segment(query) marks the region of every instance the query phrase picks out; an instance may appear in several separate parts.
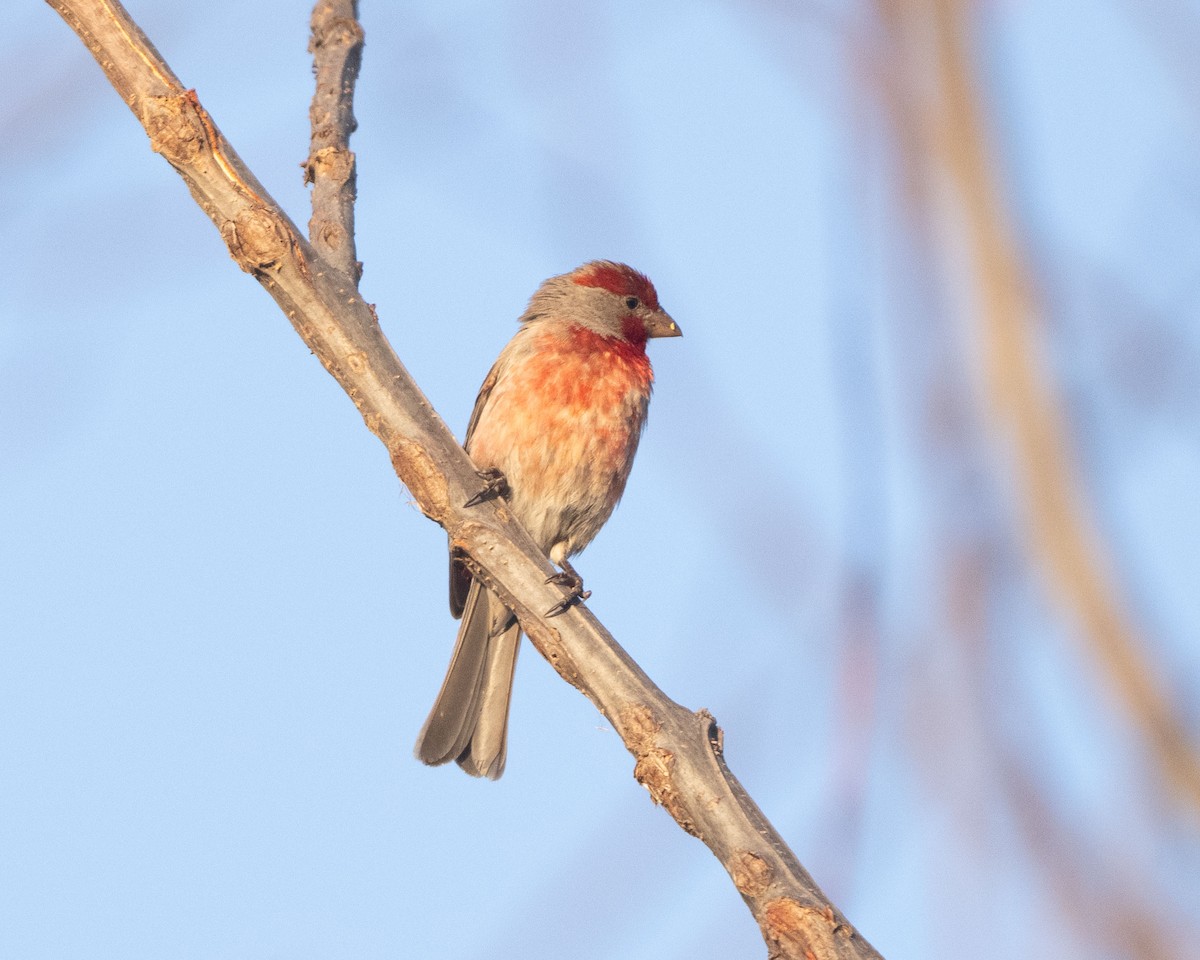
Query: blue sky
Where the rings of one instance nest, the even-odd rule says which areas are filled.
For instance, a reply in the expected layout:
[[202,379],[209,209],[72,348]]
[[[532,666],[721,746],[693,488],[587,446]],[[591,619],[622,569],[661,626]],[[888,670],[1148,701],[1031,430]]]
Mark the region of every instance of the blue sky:
[[[459,436],[481,381],[539,280],[597,256],[628,261],[649,274],[686,337],[652,346],[657,392],[625,502],[577,565],[595,594],[588,605],[674,700],[717,715],[731,766],[818,881],[886,957],[1098,956],[1080,918],[1120,889],[1154,890],[1167,938],[1196,929],[1197,822],[1163,800],[1154,769],[1079,628],[1056,602],[1024,540],[1015,471],[987,422],[974,319],[946,307],[966,279],[945,266],[929,272],[901,213],[895,142],[863,82],[888,47],[872,8],[838,3],[581,4],[514,2],[363,4],[367,46],[356,106],[362,286],[398,354]],[[23,5],[0,42],[4,87],[0,240],[6,292],[0,314],[0,858],[4,955],[40,958],[722,957],[763,955],[757,929],[717,862],[645,798],[617,736],[527,645],[519,662],[507,774],[495,785],[419,765],[410,752],[451,652],[443,534],[408,501],[380,445],[263,291],[233,265],[215,233],[76,39],[46,6]],[[1200,500],[1200,349],[1194,264],[1200,236],[1196,113],[1186,7],[1064,3],[989,5],[975,42],[999,178],[1043,307],[1035,328],[1103,560],[1197,742]],[[196,8],[148,0],[128,8],[262,181],[298,223],[309,217],[301,176],[311,84],[305,5],[212,3]],[[975,647],[955,617],[956,547],[989,557]],[[1058,878],[1030,839],[1030,824],[1070,824],[1070,849],[1104,881]],[[940,371],[968,442],[945,450],[930,430],[928,372]],[[1042,813],[1006,802],[1012,760],[1033,777]]]

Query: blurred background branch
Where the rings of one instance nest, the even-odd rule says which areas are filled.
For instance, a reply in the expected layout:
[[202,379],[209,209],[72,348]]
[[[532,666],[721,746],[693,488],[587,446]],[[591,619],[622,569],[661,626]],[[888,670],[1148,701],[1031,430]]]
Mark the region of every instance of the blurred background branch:
[[1180,718],[1171,693],[1128,614],[1105,545],[1090,520],[1090,498],[1078,474],[1077,458],[1038,343],[1042,315],[1007,206],[1001,199],[995,152],[990,148],[974,68],[974,4],[965,0],[913,0],[913,20],[931,25],[931,46],[913,48],[912,67],[922,62],[933,67],[936,96],[930,97],[920,119],[927,156],[949,188],[943,196],[961,212],[942,216],[947,247],[960,246],[971,263],[977,291],[965,297],[980,325],[983,364],[995,419],[995,442],[1008,449],[1022,502],[1018,512],[1026,524],[1024,539],[1062,608],[1078,620],[1081,636],[1105,667],[1134,722],[1140,726],[1168,784],[1195,813],[1200,815],[1200,756]]

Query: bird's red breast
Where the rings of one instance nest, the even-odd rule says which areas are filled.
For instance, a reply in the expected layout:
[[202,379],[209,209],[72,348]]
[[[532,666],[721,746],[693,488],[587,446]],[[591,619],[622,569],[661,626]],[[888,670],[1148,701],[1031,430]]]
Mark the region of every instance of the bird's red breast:
[[605,337],[578,325],[565,330],[550,326],[541,329],[526,328],[511,345],[471,440],[469,451],[479,466],[499,468],[509,479],[514,510],[538,540],[539,524],[526,504],[538,503],[539,511],[554,504],[581,500],[595,504],[597,530],[623,492],[644,423],[654,377],[643,343]]

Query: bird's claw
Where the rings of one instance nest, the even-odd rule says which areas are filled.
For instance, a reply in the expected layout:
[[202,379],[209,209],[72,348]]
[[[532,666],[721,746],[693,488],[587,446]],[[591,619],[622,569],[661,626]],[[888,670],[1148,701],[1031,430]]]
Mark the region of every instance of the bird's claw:
[[501,470],[490,468],[485,470],[479,471],[479,475],[485,484],[484,488],[469,499],[464,505],[464,509],[469,508],[498,497],[507,497],[509,490],[507,481]]
[[564,571],[555,574],[546,580],[546,584],[555,584],[565,587],[568,591],[564,598],[547,611],[544,616],[550,618],[560,615],[579,603],[591,597],[591,591],[583,589],[582,579],[572,571]]
[[569,594],[547,611],[544,616],[548,618],[556,617],[577,604],[588,599],[591,595],[591,591],[581,591],[583,592]]

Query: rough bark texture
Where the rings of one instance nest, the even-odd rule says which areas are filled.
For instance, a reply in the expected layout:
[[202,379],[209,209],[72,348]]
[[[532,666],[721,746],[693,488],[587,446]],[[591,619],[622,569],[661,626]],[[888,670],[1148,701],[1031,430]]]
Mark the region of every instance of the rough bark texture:
[[354,228],[354,204],[356,197],[356,159],[347,142],[357,126],[352,110],[353,89],[360,69],[364,35],[357,18],[357,0],[318,0],[312,14],[309,52],[313,54],[316,85],[310,112],[312,131],[310,153],[304,165],[305,182],[313,184],[312,204],[313,214],[309,224],[309,238],[321,257],[357,282],[361,274],[361,265],[356,259]]
[[635,758],[634,775],[687,832],[703,840],[723,864],[758,921],[772,959],[875,958],[879,956],[830,903],[725,765],[720,731],[707,711],[694,713],[668,699],[582,605],[549,622],[541,614],[561,599],[561,591],[545,582],[554,571],[499,500],[463,509],[482,484],[472,464],[397,358],[380,329],[373,310],[361,300],[351,273],[325,262],[237,157],[192,91],[185,90],[122,7],[103,0],[49,0],[82,39],[150,135],[151,145],[177,170],[222,235],[235,261],[267,289],[307,344],[354,401],[369,429],[385,443],[396,471],[424,513],[447,529],[453,545],[467,552],[472,570],[514,610],[532,642],[566,680],[586,694],[611,722]]

